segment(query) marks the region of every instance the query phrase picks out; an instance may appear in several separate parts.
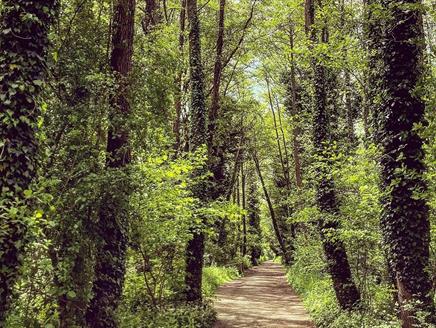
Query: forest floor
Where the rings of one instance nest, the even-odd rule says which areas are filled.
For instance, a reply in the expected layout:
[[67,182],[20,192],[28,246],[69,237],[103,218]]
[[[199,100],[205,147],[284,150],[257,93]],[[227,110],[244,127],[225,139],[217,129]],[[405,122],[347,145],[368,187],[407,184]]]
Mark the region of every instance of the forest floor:
[[213,328],[246,328],[250,327],[287,328],[313,328],[314,326],[310,319],[308,314],[299,298],[287,283],[284,267],[271,261],[267,261],[261,265],[247,271],[244,277],[221,286],[217,291],[214,306],[218,314],[218,319]]

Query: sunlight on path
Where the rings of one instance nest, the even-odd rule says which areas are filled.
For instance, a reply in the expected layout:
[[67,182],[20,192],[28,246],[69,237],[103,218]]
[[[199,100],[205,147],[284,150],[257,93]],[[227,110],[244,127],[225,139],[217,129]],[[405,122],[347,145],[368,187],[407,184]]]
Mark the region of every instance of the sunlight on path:
[[248,271],[245,277],[227,284],[219,288],[216,295],[217,297],[214,306],[218,313],[218,321],[213,328],[250,328],[254,327],[275,328],[310,328],[314,327],[298,296],[293,292],[287,283],[284,269],[282,266],[271,261],[267,261],[260,266]]

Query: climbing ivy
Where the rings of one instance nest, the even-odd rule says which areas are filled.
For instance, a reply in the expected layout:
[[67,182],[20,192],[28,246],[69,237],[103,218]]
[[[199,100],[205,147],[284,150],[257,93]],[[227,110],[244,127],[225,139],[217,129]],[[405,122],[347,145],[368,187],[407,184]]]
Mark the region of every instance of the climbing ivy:
[[22,261],[22,252],[25,241],[26,227],[26,196],[31,195],[30,184],[35,175],[37,164],[37,154],[38,150],[36,132],[38,128],[40,114],[43,107],[38,103],[38,97],[43,87],[43,82],[46,69],[46,54],[49,43],[48,31],[56,12],[57,1],[53,0],[39,1],[17,0],[19,1],[3,1],[0,23],[0,94],[0,206],[1,225],[0,230],[0,326],[10,305],[11,289],[18,276],[18,272]]
[[382,191],[385,193],[382,199],[383,209],[381,220],[382,230],[388,251],[388,258],[398,291],[398,298],[401,304],[401,316],[405,327],[410,327],[416,312],[408,309],[406,305],[418,305],[417,310],[423,310],[431,313],[435,310],[430,294],[432,287],[428,272],[430,232],[429,209],[424,195],[427,188],[423,175],[425,171],[423,145],[423,141],[416,129],[416,124],[422,123],[424,119],[425,104],[416,93],[415,90],[423,73],[422,57],[424,40],[420,1],[387,1],[384,5],[387,19],[382,54],[384,70],[382,75],[384,98],[378,113],[380,143],[383,153],[381,160]]

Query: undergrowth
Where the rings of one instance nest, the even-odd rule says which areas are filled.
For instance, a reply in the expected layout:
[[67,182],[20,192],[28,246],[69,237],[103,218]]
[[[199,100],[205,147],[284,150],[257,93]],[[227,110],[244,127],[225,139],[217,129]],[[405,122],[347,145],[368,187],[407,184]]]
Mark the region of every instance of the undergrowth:
[[297,293],[303,298],[303,302],[317,328],[400,328],[396,315],[391,311],[392,293],[386,285],[382,284],[378,284],[374,281],[367,281],[363,298],[363,303],[360,309],[354,312],[342,311],[338,306],[333,288],[331,284],[331,280],[325,269],[323,260],[321,256],[314,258],[314,254],[321,254],[321,252],[315,252],[315,248],[319,248],[320,244],[312,241],[308,244],[307,239],[302,248],[302,244],[298,243],[296,248],[297,258],[296,262],[287,270],[287,278],[290,284]]
[[[147,302],[140,302],[133,296],[127,297],[131,299],[125,299],[118,312],[119,324],[119,328],[208,328],[212,327],[216,319],[216,313],[210,300],[213,296],[219,286],[223,284],[239,277],[237,268],[212,266],[210,267],[205,267],[203,271],[203,294],[205,299],[203,305],[187,305],[180,301],[169,300],[152,308]],[[134,295],[134,292],[128,294]]]
[[237,269],[232,267],[225,267],[212,266],[204,268],[203,273],[203,292],[204,296],[208,297],[212,297],[218,287],[222,285],[239,277],[240,276]]

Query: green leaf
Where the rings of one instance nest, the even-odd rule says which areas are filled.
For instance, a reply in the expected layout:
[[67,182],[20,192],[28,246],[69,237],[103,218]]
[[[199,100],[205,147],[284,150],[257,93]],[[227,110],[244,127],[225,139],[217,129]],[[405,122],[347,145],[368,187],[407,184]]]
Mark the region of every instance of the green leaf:
[[67,292],[67,297],[71,299],[74,299],[76,296],[76,292],[72,290],[71,290]]

